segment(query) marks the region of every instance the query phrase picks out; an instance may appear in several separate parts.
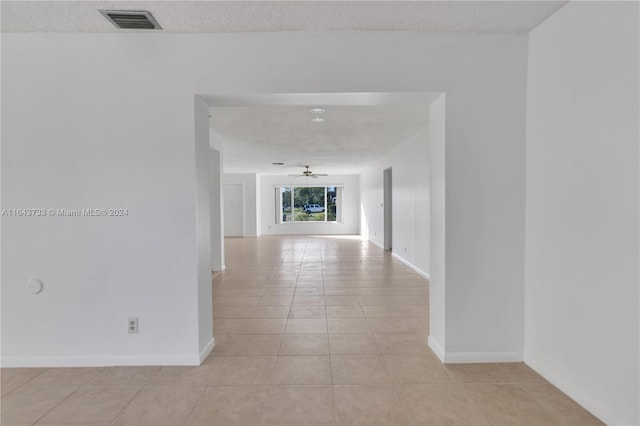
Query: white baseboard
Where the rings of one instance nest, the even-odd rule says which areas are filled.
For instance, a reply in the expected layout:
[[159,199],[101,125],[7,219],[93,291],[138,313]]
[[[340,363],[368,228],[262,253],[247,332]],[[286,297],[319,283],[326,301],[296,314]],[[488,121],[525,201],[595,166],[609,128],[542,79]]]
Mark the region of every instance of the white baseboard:
[[120,366],[195,366],[200,365],[205,358],[209,355],[215,346],[215,340],[212,336],[212,338],[198,355],[148,355],[126,356],[70,356],[48,357],[2,357],[0,364],[1,368],[32,367],[97,367]]
[[584,389],[564,379],[553,369],[531,360],[527,357],[524,362],[556,387],[567,395],[596,417],[608,425],[630,425],[630,423],[620,418],[619,414],[612,411],[602,405],[598,398],[594,398],[593,395],[589,395]]
[[445,350],[444,362],[448,364],[473,363],[489,363],[512,362],[523,362],[523,356],[522,352],[513,351],[515,352],[446,352]]
[[440,360],[442,362],[444,362],[445,356],[444,350],[443,349],[437,341],[430,336],[428,338],[428,345],[435,354]]
[[368,239],[369,242],[382,249],[383,250],[384,250],[384,246],[381,244],[375,241],[370,239],[369,241]]
[[214,348],[215,346],[215,337],[211,336],[213,337],[211,339],[207,344],[200,352],[200,364],[204,361]]
[[151,355],[117,356],[70,356],[48,357],[2,357],[0,364],[2,368],[29,367],[98,367],[121,366],[196,366],[200,365],[200,357],[196,354],[194,355]]
[[410,268],[427,280],[430,280],[430,275],[427,273],[423,271],[396,253],[392,251],[392,256],[395,260],[396,259]]
[[489,363],[512,362],[523,362],[523,354],[520,352],[446,352],[436,340],[429,336],[428,339],[428,346],[443,363],[450,364],[473,363]]

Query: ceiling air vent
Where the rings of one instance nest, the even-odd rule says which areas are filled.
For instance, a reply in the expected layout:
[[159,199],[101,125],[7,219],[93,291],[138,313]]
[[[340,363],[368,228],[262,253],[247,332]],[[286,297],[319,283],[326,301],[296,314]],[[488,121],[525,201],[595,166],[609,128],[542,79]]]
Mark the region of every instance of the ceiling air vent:
[[157,29],[161,29],[161,27],[149,11],[112,10],[100,10],[98,11],[115,26],[120,29],[134,29],[138,30]]

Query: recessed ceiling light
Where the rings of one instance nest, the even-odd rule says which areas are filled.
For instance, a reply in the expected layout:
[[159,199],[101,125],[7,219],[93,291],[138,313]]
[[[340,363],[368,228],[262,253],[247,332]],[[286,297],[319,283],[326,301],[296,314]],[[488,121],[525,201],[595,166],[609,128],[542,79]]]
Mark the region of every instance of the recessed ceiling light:
[[316,123],[320,123],[325,121],[325,119],[320,117],[315,117],[311,119],[311,121]]
[[316,114],[321,114],[325,112],[325,110],[326,109],[317,107],[318,108],[312,108],[310,111],[311,113]]

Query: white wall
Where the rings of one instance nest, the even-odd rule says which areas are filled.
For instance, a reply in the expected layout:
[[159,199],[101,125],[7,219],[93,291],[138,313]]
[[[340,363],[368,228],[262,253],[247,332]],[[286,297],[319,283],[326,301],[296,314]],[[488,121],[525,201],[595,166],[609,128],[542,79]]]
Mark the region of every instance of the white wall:
[[[199,362],[198,295],[198,266],[194,116],[194,92],[179,84],[167,84],[176,77],[164,66],[163,51],[153,39],[137,39],[137,44],[120,37],[41,34],[18,35],[2,34],[2,208],[127,208],[127,217],[2,217],[2,365],[190,364]],[[29,294],[24,284],[33,277],[44,281],[44,291],[38,295]],[[127,334],[127,317],[139,317],[139,334]],[[37,105],[48,105],[46,114],[39,114]]]
[[254,237],[259,235],[257,201],[257,185],[259,177],[255,174],[247,173],[242,174],[238,173],[234,174],[225,173],[223,176],[223,184],[243,184],[245,193],[244,201],[245,209],[245,215],[244,219],[245,225],[245,236],[250,237]]
[[[392,167],[392,252],[405,262],[411,265],[424,275],[429,275],[429,244],[430,240],[429,225],[429,188],[429,160],[428,156],[429,130],[425,127],[378,160],[368,165],[361,175],[361,234],[382,248],[384,240],[383,170]],[[429,114],[428,108],[425,104],[425,116]]]
[[525,361],[608,424],[640,425],[639,326],[639,274],[638,270],[639,194],[639,39],[638,3],[592,2],[570,2],[530,35],[527,130],[526,313]]
[[[211,203],[210,206],[211,236],[211,256],[210,269],[214,271],[222,271],[225,269],[224,242],[224,196],[222,186],[223,152],[220,150],[211,148],[208,154],[209,158],[210,172]],[[210,137],[215,140],[215,135],[211,134]]]
[[[447,326],[446,351],[496,356],[521,351],[523,330],[524,132],[527,35],[461,35],[379,32],[235,34],[2,34],[2,208],[128,207],[132,214],[123,220],[2,218],[2,362],[17,365],[53,363],[188,363],[199,358],[197,319],[196,171],[194,157],[194,94],[350,92],[447,92],[446,107],[446,248]],[[33,276],[44,280],[46,290],[36,297],[25,293],[24,283]],[[127,316],[140,317],[140,334],[128,336],[125,327]],[[263,208],[262,219],[271,217]]]
[[262,192],[260,184],[260,174],[255,176],[256,200],[256,230],[257,236],[261,235],[262,231],[262,206],[260,201],[262,198]]
[[430,233],[429,248],[429,273],[430,277],[429,290],[430,307],[429,312],[429,345],[441,360],[445,360],[446,334],[446,258],[446,197],[445,167],[446,137],[445,133],[446,121],[445,113],[446,107],[446,95],[442,94],[429,106],[429,143],[428,147],[430,195],[429,228]]
[[[260,178],[261,212],[262,233],[266,235],[312,234],[317,235],[350,235],[359,234],[359,208],[360,198],[359,175],[334,175],[326,177],[319,177],[308,183],[306,178],[296,178],[288,176],[271,176],[267,175]],[[276,223],[276,217],[275,186],[306,185],[307,183],[322,186],[343,185],[343,222],[298,222]]]
[[195,157],[196,185],[196,211],[198,259],[197,296],[195,302],[198,308],[198,322],[192,325],[192,328],[198,330],[198,339],[199,361],[204,360],[214,347],[212,315],[212,305],[210,301],[212,297],[211,275],[212,265],[211,253],[212,241],[211,216],[212,200],[212,174],[220,171],[210,169],[210,147],[208,127],[209,110],[207,105],[200,98],[195,97],[194,101]]

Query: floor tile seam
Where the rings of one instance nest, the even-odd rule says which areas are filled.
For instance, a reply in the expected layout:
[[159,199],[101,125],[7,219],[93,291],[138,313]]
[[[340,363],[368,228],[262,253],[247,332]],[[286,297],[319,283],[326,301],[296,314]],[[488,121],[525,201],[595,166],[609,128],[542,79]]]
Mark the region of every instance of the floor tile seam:
[[457,385],[462,386],[462,385],[456,378],[446,367],[446,363],[445,363],[438,358],[438,362],[442,368],[445,372],[448,377],[450,378],[452,383]]
[[465,384],[471,384],[469,383],[463,383],[457,382],[458,385],[462,393],[465,397],[467,401],[471,406],[476,413],[483,419],[487,426],[488,425],[492,425],[488,418],[486,418],[479,408],[474,402],[470,396],[466,388]]
[[272,388],[291,387],[307,387],[312,388],[316,387],[331,388],[334,386],[330,384],[316,384],[304,383],[290,384],[282,383],[284,384],[280,384],[258,385],[254,385],[257,386],[267,386]]
[[[72,392],[48,410],[41,416],[35,421],[30,424],[35,425],[44,418],[59,406],[61,405],[75,394],[80,391],[81,385],[80,385]],[[3,399],[6,397],[4,395]]]
[[146,387],[144,384],[129,400],[126,404],[124,404],[121,408],[107,424],[108,425],[112,425],[115,421],[124,411],[138,396]]
[[267,392],[267,396],[264,401],[263,404],[258,424],[262,425],[265,423],[263,423],[265,415],[271,395],[272,389],[273,389],[273,385],[269,385],[269,388]]
[[[4,399],[11,394],[15,392],[24,386],[30,383],[34,379],[39,376],[43,374],[51,368],[46,368],[41,372],[35,376],[30,378],[26,381],[20,384],[16,387],[5,394],[1,396],[1,399]],[[2,368],[3,369],[7,367]],[[0,375],[1,377],[1,372]]]
[[[335,393],[335,382],[334,377],[333,362],[331,354],[331,350],[329,346],[329,348],[330,371],[331,379],[331,392],[332,398],[333,414],[334,424],[338,426],[337,413],[337,407]],[[329,340],[329,344],[330,346],[330,339],[327,340]]]
[[[277,352],[276,353],[276,357],[280,355],[279,354],[281,350],[284,339],[284,337],[286,330],[287,325],[289,320],[289,316],[291,311],[291,304],[289,307],[289,313],[287,314],[287,318],[285,322],[284,328],[282,329],[282,333],[280,333],[280,338]],[[274,371],[272,371],[272,375],[274,374],[276,365],[277,365],[277,357],[276,359],[276,363],[274,363],[274,368],[273,366]]]
[[[523,389],[525,393],[529,395],[549,416],[555,420],[559,421],[559,422],[564,425],[567,423],[563,419],[559,418],[554,414],[552,410],[548,409],[544,403],[534,394],[526,388],[525,383],[519,382],[519,386]],[[580,405],[576,403],[579,407],[587,412],[592,415],[590,412]],[[559,390],[559,389],[554,386],[555,389]],[[572,399],[567,396],[570,399],[575,403]]]
[[193,414],[196,408],[202,399],[207,390],[208,386],[205,386],[200,393],[200,394],[196,402],[193,406],[189,413],[185,418],[184,423],[183,421],[182,425],[185,426],[189,419]]
[[413,418],[408,409],[407,401],[405,399],[399,387],[401,385],[397,383],[394,383],[393,385],[397,395],[400,400],[401,403],[408,420],[409,420],[410,424],[414,426],[418,424]]
[[385,382],[373,383],[349,383],[337,384],[340,385],[366,386],[387,385],[394,385],[399,384],[395,380],[395,378],[388,368],[384,355],[364,354],[359,355],[335,355],[335,356],[358,357],[378,358],[382,358],[384,367],[388,377],[391,378],[389,382],[383,381]]
[[389,364],[390,360],[388,360],[389,355],[381,355],[382,358],[388,373],[392,380],[394,385],[407,384],[405,383],[401,383],[391,371],[390,367],[389,369]]
[[108,384],[96,385],[89,383],[80,386],[79,390],[92,389],[101,389],[124,388],[143,388],[147,384],[133,384],[129,383],[117,384]]
[[271,381],[267,383],[250,383],[232,384],[220,383],[222,384],[207,385],[206,388],[252,388],[259,387],[266,388],[276,386],[330,386],[330,384],[320,384],[298,383],[275,383]]
[[[516,380],[513,381],[509,380],[501,380],[479,381],[465,381],[457,380],[454,374],[450,374],[448,370],[447,371],[457,384],[462,385],[471,385],[469,386],[479,385],[524,385],[528,383],[539,383],[537,382],[523,382]],[[445,365],[458,365],[456,364],[442,364]],[[474,365],[478,365],[478,363],[473,363]]]

